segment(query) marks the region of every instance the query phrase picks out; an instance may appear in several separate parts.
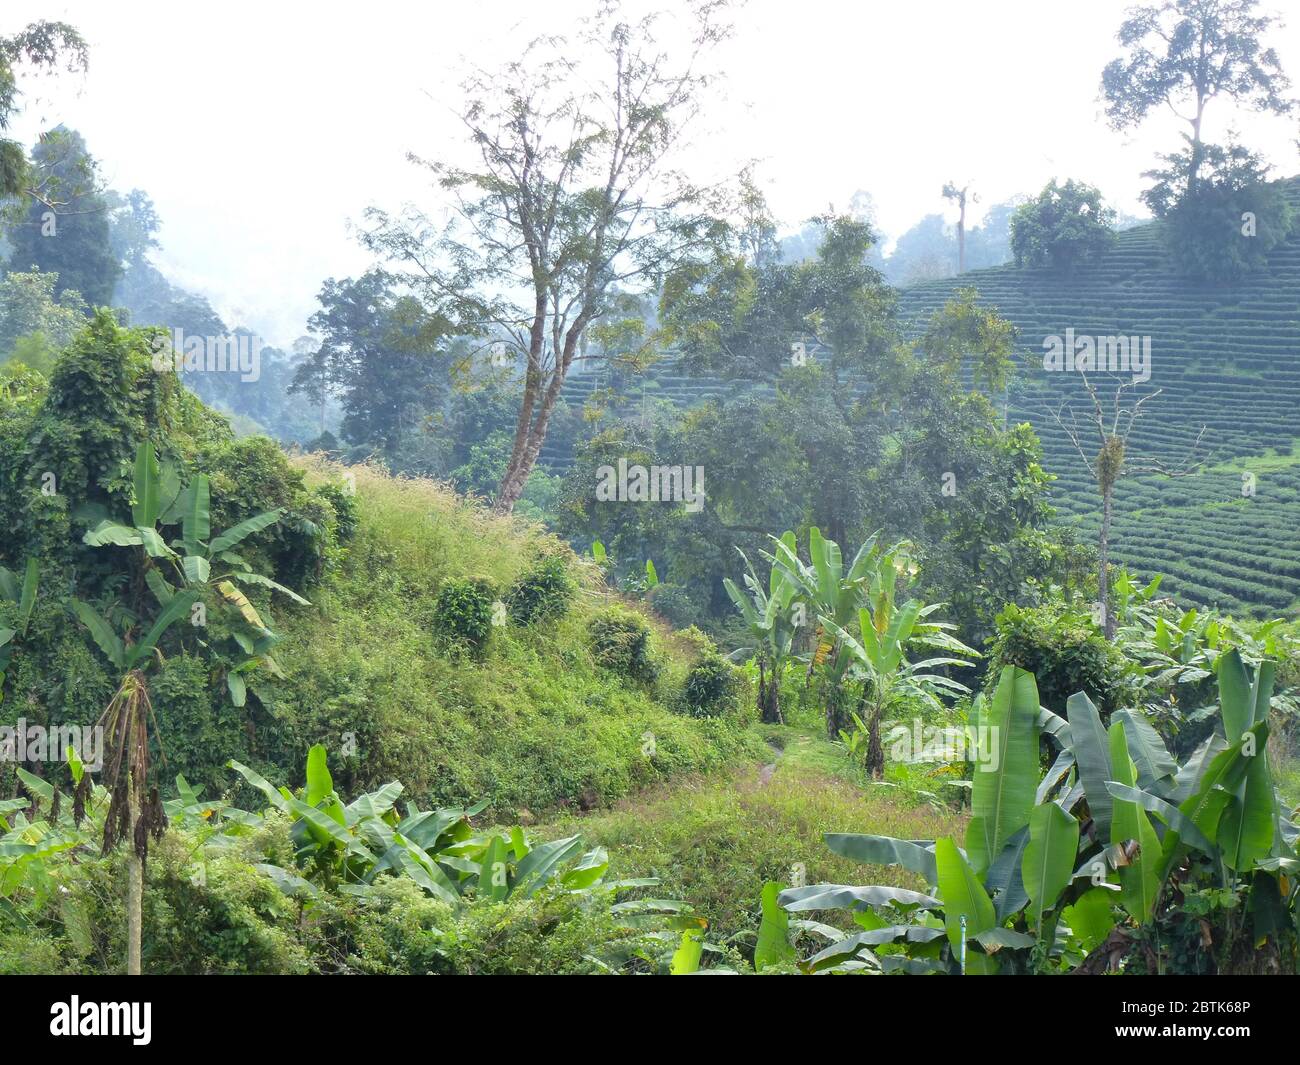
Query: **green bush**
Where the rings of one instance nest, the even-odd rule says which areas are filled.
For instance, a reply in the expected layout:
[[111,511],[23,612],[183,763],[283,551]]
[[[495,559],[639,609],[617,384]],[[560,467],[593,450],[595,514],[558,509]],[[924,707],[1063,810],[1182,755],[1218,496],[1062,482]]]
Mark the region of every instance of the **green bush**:
[[593,657],[598,665],[633,679],[651,683],[658,677],[659,667],[652,654],[650,646],[650,627],[639,614],[621,607],[612,607],[593,617],[588,626]]
[[707,717],[720,716],[735,707],[741,684],[741,672],[719,655],[714,653],[705,655],[691,667],[687,674],[683,692],[683,702],[688,713],[695,717]]
[[1081,691],[1087,693],[1104,716],[1123,705],[1133,688],[1134,669],[1122,652],[1108,642],[1088,617],[1057,605],[1023,608],[1010,604],[996,617],[997,634],[992,643],[987,676],[996,680],[1005,665],[1014,665],[1033,673],[1037,679],[1041,705],[1064,716],[1067,697]]
[[481,653],[491,635],[495,594],[495,586],[486,578],[448,579],[439,590],[433,606],[433,622],[436,632],[448,642],[459,645],[475,654]]
[[1112,228],[1116,213],[1103,205],[1100,192],[1094,187],[1070,179],[1059,185],[1054,178],[1037,197],[1018,208],[1010,223],[1010,244],[1017,266],[1040,267],[1069,271],[1108,248],[1116,237]]
[[1268,254],[1293,231],[1295,217],[1281,183],[1269,182],[1265,163],[1242,145],[1203,145],[1197,184],[1189,189],[1190,149],[1164,156],[1165,166],[1145,174],[1156,181],[1142,197],[1162,223],[1162,238],[1180,275],[1197,281],[1233,282],[1250,273],[1268,269]]
[[543,559],[515,580],[507,593],[506,601],[511,619],[521,626],[564,616],[577,588],[561,556],[553,555]]
[[697,625],[703,620],[706,613],[683,586],[670,584],[660,584],[653,588],[647,598],[655,612],[672,624],[674,628],[682,629]]

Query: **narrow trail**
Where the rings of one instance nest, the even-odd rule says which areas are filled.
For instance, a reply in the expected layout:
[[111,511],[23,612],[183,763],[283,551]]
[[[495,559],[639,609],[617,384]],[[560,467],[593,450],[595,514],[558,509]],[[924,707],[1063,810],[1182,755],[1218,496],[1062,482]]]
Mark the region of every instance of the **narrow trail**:
[[759,782],[760,786],[765,786],[770,782],[776,770],[778,762],[784,754],[784,748],[777,745],[768,739],[767,744],[773,752],[775,756],[773,761],[762,766],[759,771]]

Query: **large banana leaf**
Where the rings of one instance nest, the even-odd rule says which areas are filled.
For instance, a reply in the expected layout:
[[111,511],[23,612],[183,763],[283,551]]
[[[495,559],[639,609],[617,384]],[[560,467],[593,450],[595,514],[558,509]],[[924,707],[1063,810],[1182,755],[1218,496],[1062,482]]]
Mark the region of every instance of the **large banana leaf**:
[[796,952],[789,939],[789,916],[777,901],[782,886],[774,881],[768,881],[763,886],[761,896],[761,920],[753,959],[756,972],[771,966],[791,963],[795,960]]
[[132,522],[138,528],[152,530],[161,512],[161,473],[155,451],[151,442],[145,442],[137,448],[133,485],[135,499],[132,506]]
[[1112,819],[1113,799],[1106,785],[1107,780],[1114,779],[1109,752],[1109,741],[1096,708],[1085,693],[1080,692],[1070,696],[1067,702],[1070,741],[1098,839],[1104,844],[1112,843]]
[[273,510],[260,513],[241,522],[214,538],[209,546],[209,553],[213,557],[237,544],[247,537],[268,527],[278,521],[282,514],[282,510],[278,508]]
[[509,894],[510,888],[507,872],[506,847],[504,839],[500,836],[493,834],[481,860],[477,891],[478,897],[502,902]]
[[207,475],[197,473],[184,493],[181,518],[183,539],[191,546],[196,546],[206,541],[210,534],[210,490]]
[[562,863],[575,855],[582,845],[581,836],[577,835],[541,844],[529,851],[517,865],[515,890],[523,891],[526,896],[532,896],[548,882]]
[[78,617],[90,632],[94,640],[113,665],[119,669],[126,669],[126,654],[122,640],[107,621],[88,604],[73,598],[72,606]]
[[[943,902],[946,932],[955,958],[963,949],[962,941],[963,931],[961,918],[965,918],[964,934],[967,940],[996,927],[996,913],[992,903],[971,866],[961,854],[951,839],[942,838],[936,841],[936,860],[940,896]],[[968,955],[967,972],[996,971],[996,959]]]
[[1039,699],[1034,676],[1018,667],[1008,666],[1003,668],[993,700],[987,703],[980,733],[988,738],[992,750],[981,753],[972,784],[972,818],[967,831],[967,849],[977,874],[982,875],[1010,838],[1028,823],[1038,781],[1038,739],[1037,722]]
[[1077,821],[1053,801],[1035,807],[1030,813],[1029,838],[1022,860],[1022,878],[1030,905],[1031,926],[1042,931],[1044,913],[1054,906],[1061,893],[1071,881],[1079,843],[1079,826]]
[[1138,783],[1145,791],[1165,796],[1173,789],[1173,783],[1178,767],[1157,732],[1140,712],[1130,709],[1116,710],[1114,718],[1123,722],[1130,755],[1136,767]]
[[915,905],[925,909],[938,909],[941,904],[937,898],[910,890],[888,886],[858,886],[827,884],[816,884],[786,889],[780,893],[779,901],[784,908],[792,912],[888,905],[894,903],[902,905]]
[[825,844],[836,854],[868,864],[886,865],[897,865],[919,874],[932,886],[938,882],[934,853],[934,842],[929,840],[911,841],[882,836],[836,833],[829,833],[824,836]]
[[[1161,844],[1144,809],[1135,802],[1116,798],[1113,802],[1111,834],[1113,842],[1128,847],[1128,864],[1120,867],[1121,895],[1126,909],[1138,924],[1146,923],[1153,913],[1162,884]],[[1133,788],[1136,782],[1136,770],[1128,752],[1124,722],[1117,720],[1111,723],[1109,735],[1109,752],[1115,782],[1127,788]]]
[[126,666],[131,669],[149,655],[168,628],[183,616],[188,615],[192,606],[200,597],[196,591],[184,591],[173,596],[159,614],[154,624],[142,640],[128,649],[126,653]]

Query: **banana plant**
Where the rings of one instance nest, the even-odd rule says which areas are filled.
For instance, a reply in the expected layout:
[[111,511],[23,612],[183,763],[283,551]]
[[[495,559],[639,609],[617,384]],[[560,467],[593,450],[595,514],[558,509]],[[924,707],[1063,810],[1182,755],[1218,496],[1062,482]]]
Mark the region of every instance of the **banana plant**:
[[[335,789],[323,745],[314,745],[307,754],[304,787],[298,794],[283,786],[275,787],[253,769],[233,760],[228,765],[265,796],[271,808],[290,818],[298,873],[266,863],[257,866],[288,894],[314,898],[324,887],[359,895],[368,894],[376,880],[384,874],[408,877],[434,898],[456,905],[504,901],[516,895],[531,897],[546,889],[611,897],[626,890],[656,885],[657,879],[608,880],[609,855],[602,847],[583,852],[581,837],[577,835],[533,845],[521,828],[475,835],[469,820],[488,806],[485,801],[468,808],[423,810],[408,802],[404,816],[396,808],[404,787],[395,780],[345,805]],[[627,921],[636,913],[658,912],[649,900],[631,900],[612,909]]]
[[848,725],[849,688],[854,661],[852,653],[827,625],[828,621],[841,630],[850,626],[855,615],[873,591],[879,592],[894,582],[900,571],[911,567],[907,559],[908,544],[902,543],[883,549],[873,534],[860,547],[846,571],[839,545],[814,527],[809,530],[809,564],[799,558],[792,534],[773,540],[773,552],[764,552],[764,558],[793,586],[819,622],[815,634],[815,646],[808,656],[808,678],[820,667],[825,684],[827,736],[833,740]]
[[[895,610],[892,589],[871,597],[872,606],[858,609],[860,640],[829,617],[818,616],[823,627],[832,636],[864,681],[864,699],[869,711],[867,721],[867,767],[874,777],[883,776],[884,758],[880,735],[881,716],[891,701],[899,698],[939,708],[941,695],[956,696],[970,693],[966,686],[932,669],[944,667],[969,667],[979,654],[952,635],[955,626],[944,622],[924,620],[939,609],[941,604],[926,605],[911,599]],[[945,653],[914,662],[907,658],[910,647],[937,649]]]
[[[130,524],[103,519],[84,534],[83,541],[90,546],[139,546],[144,554],[144,580],[160,607],[167,608],[180,591],[215,600],[225,608],[229,619],[229,634],[238,648],[225,672],[226,685],[234,706],[245,706],[247,690],[246,675],[260,667],[277,676],[279,667],[269,652],[279,639],[247,597],[243,587],[265,587],[306,606],[307,599],[254,569],[235,549],[246,538],[280,521],[283,511],[276,509],[257,514],[216,535],[212,535],[209,478],[196,473],[182,490],[175,465],[159,462],[152,443],[144,442],[136,451]],[[180,526],[180,535],[168,543],[162,530]]]
[[23,579],[20,584],[16,575],[5,567],[0,567],[0,600],[10,604],[7,625],[4,615],[0,615],[0,702],[3,701],[5,675],[11,660],[17,638],[25,637],[35,604],[39,578],[38,560],[31,556],[27,561]]
[[[847,908],[862,931],[839,939],[800,964],[811,972],[856,959],[880,966],[884,971],[992,973],[1071,968],[1118,935],[1120,943],[1176,908],[1174,885],[1205,869],[1222,884],[1249,890],[1258,943],[1294,922],[1296,901],[1290,883],[1300,870],[1296,849],[1297,831],[1273,787],[1264,753],[1274,666],[1265,662],[1252,672],[1234,648],[1218,658],[1219,729],[1180,767],[1140,711],[1119,710],[1105,729],[1096,708],[1082,692],[1067,701],[1067,719],[1040,707],[1033,676],[1008,665],[991,700],[985,700],[977,735],[982,739],[972,787],[973,814],[962,851],[953,840],[903,840],[877,836],[832,834],[825,841],[835,853],[871,864],[901,866],[925,880],[926,891],[822,884],[782,891],[778,901],[790,912]],[[1040,733],[1059,750],[1049,770],[1040,776],[1038,757]],[[900,952],[876,958],[873,946],[895,944]]]
[[[800,594],[800,585],[783,569],[775,565],[771,567],[767,588],[760,582],[750,561],[743,551],[737,548],[745,566],[743,578],[749,594],[741,591],[730,578],[724,579],[724,588],[744,619],[753,644],[735,650],[728,657],[734,662],[756,661],[759,668],[758,708],[761,720],[767,723],[781,723],[780,684],[792,655],[793,645],[807,611],[807,606]],[[787,532],[777,541],[793,552],[795,545],[794,532]]]

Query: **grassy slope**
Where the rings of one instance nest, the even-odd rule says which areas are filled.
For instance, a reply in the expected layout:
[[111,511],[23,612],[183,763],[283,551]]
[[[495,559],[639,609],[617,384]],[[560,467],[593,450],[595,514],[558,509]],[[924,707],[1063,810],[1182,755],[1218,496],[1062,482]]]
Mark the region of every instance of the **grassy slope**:
[[[416,801],[468,802],[486,798],[503,817],[569,803],[586,806],[607,803],[674,773],[717,769],[740,755],[760,756],[763,748],[756,732],[735,720],[695,721],[672,711],[690,653],[660,629],[657,637],[669,660],[654,692],[600,670],[589,660],[586,622],[606,601],[590,571],[568,617],[527,630],[510,625],[496,631],[482,662],[446,653],[431,636],[431,608],[437,589],[447,577],[487,576],[505,587],[546,540],[539,531],[491,514],[431,482],[393,479],[373,470],[356,469],[361,524],[339,567],[313,595],[314,606],[279,619],[286,638],[275,654],[290,676],[276,698],[275,714],[308,742],[326,743],[339,785],[349,793],[397,778]],[[657,752],[653,762],[641,754],[644,732],[654,732]],[[359,755],[341,759],[345,733],[355,733]]]
[[767,730],[784,752],[766,772],[758,763],[707,779],[691,778],[669,783],[617,804],[614,810],[563,818],[542,827],[542,835],[556,836],[580,832],[588,843],[608,846],[616,873],[622,876],[659,876],[662,882],[658,895],[688,900],[710,923],[709,941],[719,943],[740,934],[739,946],[752,948],[759,915],[758,898],[765,880],[791,884],[800,865],[806,882],[875,883],[922,888],[920,880],[899,869],[865,866],[834,855],[821,840],[827,832],[859,832],[913,839],[951,835],[962,843],[966,818],[918,802],[888,785],[859,786],[846,775],[844,758],[838,749],[805,727]]

